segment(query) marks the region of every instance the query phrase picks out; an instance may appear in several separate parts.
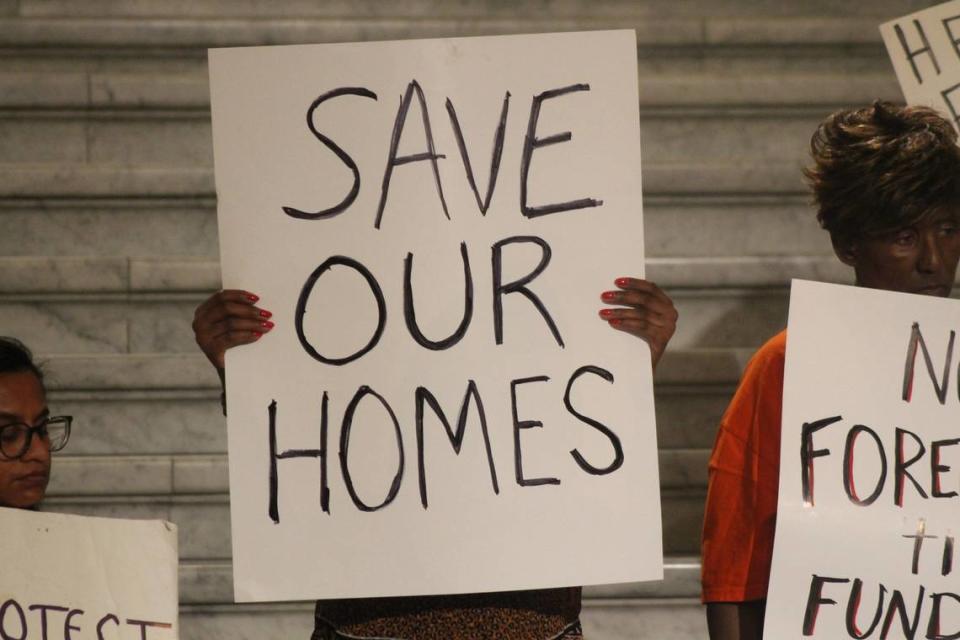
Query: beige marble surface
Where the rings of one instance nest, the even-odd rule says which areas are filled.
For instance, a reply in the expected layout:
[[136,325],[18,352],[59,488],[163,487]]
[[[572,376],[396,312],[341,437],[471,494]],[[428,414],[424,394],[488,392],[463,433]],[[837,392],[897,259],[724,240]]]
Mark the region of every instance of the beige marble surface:
[[182,639],[208,640],[277,637],[307,639],[312,623],[310,605],[234,606],[232,600],[225,425],[218,403],[219,380],[195,347],[189,324],[193,307],[220,284],[205,49],[209,46],[636,27],[640,72],[648,275],[668,288],[682,314],[677,334],[656,375],[657,418],[668,564],[664,583],[588,588],[583,616],[589,640],[645,637],[684,640],[705,637],[696,556],[704,494],[705,462],[718,420],[746,361],[759,343],[784,323],[790,277],[850,282],[815,221],[800,173],[814,123],[833,108],[901,96],[877,34],[876,24],[915,9],[913,0],[782,2],[778,0],[525,0],[519,2],[414,0],[386,4],[375,0],[287,0],[281,3],[233,0],[0,0],[0,267],[0,332],[20,335],[48,360],[51,408],[77,416],[72,442],[56,460],[47,509],[119,517],[168,518],[181,526]]

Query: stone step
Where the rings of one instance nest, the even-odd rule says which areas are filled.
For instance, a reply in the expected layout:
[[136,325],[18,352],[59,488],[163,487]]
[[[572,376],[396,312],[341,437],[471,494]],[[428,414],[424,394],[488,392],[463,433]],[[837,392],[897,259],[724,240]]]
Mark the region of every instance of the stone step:
[[179,640],[261,640],[265,638],[281,638],[293,640],[309,640],[313,629],[313,603],[284,603],[267,605],[184,605],[180,606],[179,631]]
[[834,47],[848,50],[856,46],[874,51],[882,47],[878,24],[896,15],[825,17],[806,15],[790,17],[727,17],[697,16],[691,17],[616,15],[561,15],[540,10],[524,15],[435,15],[415,20],[392,17],[340,16],[334,19],[310,18],[220,18],[146,17],[135,20],[102,16],[79,19],[64,17],[0,17],[0,47],[20,49],[41,48],[46,50],[95,49],[101,54],[118,49],[147,51],[204,53],[205,48],[281,44],[469,36],[496,34],[634,28],[640,50],[668,47],[710,48],[733,47]]
[[[152,391],[156,392],[208,390],[219,388],[219,381],[213,369],[202,355],[197,354],[98,354],[94,355],[38,354],[48,372],[47,387],[54,392]],[[756,347],[734,348],[668,349],[656,370],[655,383],[668,386],[679,385],[694,387],[714,385],[731,385],[736,383],[744,365]]]
[[[0,294],[9,300],[13,295],[70,294],[150,294],[209,293],[220,288],[219,265],[216,261],[190,258],[58,257],[36,256],[0,257]],[[787,287],[792,277],[833,282],[849,282],[852,277],[848,269],[833,256],[808,255],[801,256],[682,257],[670,258],[650,258],[646,263],[648,278],[669,290],[722,288],[743,289]]]
[[205,197],[189,198],[142,197],[68,200],[30,199],[0,200],[0,229],[17,229],[17,233],[0,233],[0,255],[7,257],[18,256],[85,256],[108,257],[146,256],[162,251],[167,258],[200,257],[216,260],[218,252],[217,222],[214,200]]
[[[77,257],[117,258],[155,256],[160,251],[165,258],[178,259],[200,257],[216,260],[218,248],[215,203],[210,197],[153,197],[140,198],[14,199],[0,200],[0,229],[18,229],[18,233],[0,234],[0,257],[55,255]],[[656,258],[694,256],[705,258],[724,256],[827,255],[832,253],[828,236],[818,225],[807,195],[727,197],[688,195],[658,195],[648,190],[644,198],[645,246],[647,256]],[[648,170],[644,178],[645,182],[652,175]]]
[[179,529],[179,554],[181,560],[196,560],[229,559],[231,554],[229,502],[226,495],[169,496],[160,497],[142,496],[109,497],[105,496],[51,497],[44,501],[42,510],[46,511],[98,517],[144,519],[161,519],[175,523]]
[[[49,497],[96,497],[213,495],[229,493],[227,458],[225,453],[213,455],[115,455],[77,456],[67,452],[56,456],[54,473],[47,491]],[[705,449],[670,449],[662,448],[659,453],[660,485],[666,489],[704,488],[706,484],[706,469],[709,451]],[[78,430],[85,426],[78,424]]]
[[[143,391],[120,391],[108,389],[82,391],[51,389],[49,396],[52,412],[74,416],[74,426],[67,452],[71,455],[91,456],[124,455],[134,456],[220,454],[227,450],[225,421],[221,411],[217,378],[210,367],[199,359],[196,374],[206,388],[170,390],[159,388]],[[57,359],[49,360],[48,387],[58,387],[61,383]],[[105,366],[101,361],[89,360],[90,366],[100,368]]]
[[[47,511],[91,516],[142,519],[165,519],[179,526],[179,549],[181,559],[190,560],[229,559],[231,555],[229,499],[225,494],[193,494],[163,496],[52,496],[43,502],[43,510]],[[705,496],[705,488],[691,488],[677,489],[661,488],[662,522],[664,537],[664,554],[698,554]]]
[[[225,446],[225,428],[213,392],[196,392],[192,388],[216,388],[216,379],[202,356],[152,356],[58,356],[48,359],[51,406],[55,412],[74,414],[77,424],[68,454],[62,459],[64,472],[52,487],[51,509],[106,515],[173,518],[191,532],[211,527],[221,532],[219,542],[183,551],[191,557],[219,557],[227,553],[228,522],[222,456]],[[717,423],[741,369],[752,349],[676,351],[668,352],[658,371],[657,404],[667,547],[670,552],[696,552],[703,507],[706,451],[711,447]],[[136,474],[135,482],[124,484],[122,479]],[[209,525],[210,517],[221,524]]]
[[[0,200],[23,199],[166,197],[180,198],[213,197],[213,171],[209,168],[159,166],[143,167],[73,164],[6,164],[0,165]],[[729,164],[680,163],[647,166],[643,169],[644,191],[647,196],[701,197],[710,196],[807,196],[807,190],[801,179],[800,164],[772,164],[738,163],[736,167]]]
[[[50,120],[73,118],[94,121],[104,114],[118,115],[142,112],[144,117],[169,118],[182,111],[194,116],[209,114],[209,90],[206,70],[158,73],[155,69],[145,68],[140,71],[66,70],[0,71],[0,112],[11,118]],[[708,109],[715,115],[743,110],[815,110],[864,103],[877,98],[903,100],[893,70],[886,68],[856,74],[802,71],[784,71],[776,74],[710,73],[678,72],[644,66],[639,77],[641,114],[650,115],[668,110],[675,115]]]
[[[69,455],[88,456],[126,455],[131,456],[220,454],[226,451],[226,429],[219,402],[219,394],[212,386],[217,383],[211,372],[208,390],[171,390],[121,391],[106,389],[87,391],[52,389],[50,395],[51,407],[55,412],[75,416],[75,426],[68,451]],[[664,450],[704,450],[712,447],[718,421],[731,397],[736,378],[725,384],[694,385],[686,384],[658,384],[655,391],[659,446]],[[50,364],[49,385],[60,385],[55,358]],[[104,367],[103,363],[90,359],[90,367]]]
[[[48,293],[0,295],[0,313],[6,334],[16,336],[35,351],[79,354],[164,353],[198,353],[191,325],[195,309],[206,297],[201,293],[118,294],[93,292],[72,294]],[[788,303],[787,288],[697,289],[670,288],[665,289],[672,297],[680,316],[676,333],[670,343],[673,349],[757,346],[762,337],[776,333],[785,326]],[[281,314],[277,321],[289,318],[289,314]],[[659,272],[651,266],[651,277]],[[275,314],[283,310],[270,308]]]
[[[87,163],[91,165],[212,167],[213,157],[210,118],[206,112],[128,115],[124,112],[90,117],[81,112],[66,111],[53,114],[46,112],[0,114],[0,165],[62,164],[73,165]],[[722,166],[734,159],[737,164],[741,159],[753,164],[803,165],[808,159],[810,136],[829,109],[817,107],[805,113],[756,112],[749,109],[720,114],[708,105],[703,105],[700,113],[669,108],[641,114],[642,151],[644,167],[661,167],[681,164],[695,158],[701,164]],[[464,180],[458,159],[448,153],[452,162],[440,163],[444,181]],[[515,117],[511,122],[507,135],[514,143],[513,147],[518,154],[525,124]],[[375,163],[360,166],[361,175],[383,174],[382,159],[378,157]],[[453,138],[438,130],[438,153],[449,149]],[[393,115],[382,110],[369,115],[370,119],[392,119]],[[868,95],[855,103],[867,104],[875,97]],[[390,142],[384,137],[382,143],[384,158]]]
[[[690,599],[699,597],[700,587],[700,562],[697,556],[674,556],[664,557],[664,577],[663,581],[589,586],[584,588],[583,596],[586,606],[597,606],[611,600],[634,601],[645,599]],[[181,561],[179,571],[180,605],[208,605],[233,603],[232,568],[230,561]]]
[[581,616],[585,637],[591,640],[632,640],[636,638],[667,638],[679,640],[699,640],[707,637],[706,619],[704,609],[697,599],[676,599],[664,600],[653,599],[638,601],[614,600],[591,602],[585,605]]
[[20,0],[12,3],[6,15],[28,17],[59,17],[90,18],[107,16],[136,18],[153,17],[212,17],[219,18],[260,17],[321,18],[338,19],[347,13],[366,18],[379,17],[416,20],[426,16],[475,17],[502,15],[508,17],[550,15],[577,17],[585,15],[652,17],[666,15],[699,17],[704,15],[741,17],[814,15],[825,17],[864,16],[894,16],[916,10],[921,3],[904,0],[874,0],[868,4],[854,6],[843,0],[818,0],[814,2],[786,3],[775,0],[754,0],[746,4],[741,0],[649,0],[639,3],[628,0],[549,0],[545,2],[513,2],[505,5],[487,0],[469,0],[452,4],[436,0],[409,0],[401,4],[386,5],[376,0],[328,0],[320,4],[309,0],[291,0],[265,5],[254,0],[90,0],[80,3],[69,0]]
[[[181,525],[191,538],[181,544],[184,557],[194,558],[229,557],[229,515],[223,417],[203,424],[176,422],[183,410],[179,403],[154,401],[155,410],[146,423],[110,422],[105,429],[96,429],[116,413],[101,400],[88,407],[90,417],[73,410],[76,425],[67,454],[57,456],[46,509],[106,516],[171,519]],[[707,460],[719,418],[730,396],[729,389],[698,395],[691,404],[689,396],[674,398],[657,395],[661,485],[667,551],[674,553],[697,552],[705,493]],[[72,408],[55,393],[51,397],[51,408],[57,413],[67,413]],[[665,423],[659,415],[690,414],[686,424]],[[145,449],[178,448],[192,450],[182,454],[145,453]],[[217,449],[217,453],[197,454],[193,449]],[[168,433],[157,434],[168,422],[174,423]],[[100,453],[90,456],[76,455],[92,449]],[[685,444],[696,444],[698,448],[670,448]],[[201,430],[206,441],[193,435]],[[218,404],[209,399],[207,409]],[[120,432],[119,442],[110,435]]]

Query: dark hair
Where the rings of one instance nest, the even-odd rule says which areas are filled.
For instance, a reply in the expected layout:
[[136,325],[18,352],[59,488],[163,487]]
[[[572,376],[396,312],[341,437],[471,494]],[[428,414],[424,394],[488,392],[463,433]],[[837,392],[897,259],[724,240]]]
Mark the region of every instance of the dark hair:
[[13,338],[0,336],[0,374],[11,373],[31,372],[42,382],[44,377],[42,369],[34,360],[31,352],[23,343]]
[[916,106],[899,107],[887,102],[878,101],[869,107],[839,111],[826,118],[811,139],[812,166],[804,170],[818,206],[818,220],[835,241],[844,242],[893,231],[924,220],[945,208],[960,205],[960,149],[957,145],[957,134],[950,123],[931,108]]

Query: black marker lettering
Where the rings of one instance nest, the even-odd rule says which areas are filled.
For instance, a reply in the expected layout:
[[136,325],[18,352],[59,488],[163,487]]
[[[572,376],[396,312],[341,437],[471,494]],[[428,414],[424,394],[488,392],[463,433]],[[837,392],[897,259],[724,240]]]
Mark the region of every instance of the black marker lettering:
[[901,624],[901,628],[905,637],[909,640],[914,640],[919,624],[920,616],[925,591],[925,589],[921,584],[919,592],[912,622],[908,617],[905,602],[902,593],[898,590],[893,590],[889,606],[882,628],[880,637],[884,639],[888,637],[892,623],[894,614],[898,612]]
[[496,182],[501,161],[509,103],[510,93],[506,92],[504,98],[499,123],[495,133],[491,158],[490,172],[485,197],[481,199],[462,132],[455,109],[450,99],[446,99],[446,107],[464,165],[468,181],[482,215],[485,215],[490,205]]
[[930,596],[932,603],[931,611],[926,638],[933,640],[955,640],[960,638],[960,631],[948,634],[944,634],[940,628],[941,612],[941,601],[943,597],[950,597],[956,604],[960,605],[960,596],[954,593],[932,593]]
[[455,453],[459,455],[462,447],[471,399],[476,406],[490,472],[492,486],[495,494],[500,494],[484,408],[475,381],[470,380],[459,411],[456,431],[453,430],[439,403],[430,391],[423,387],[418,387],[415,394],[416,433],[418,448],[418,470],[421,501],[423,507],[428,508],[425,466],[424,421],[424,404],[429,405],[442,424]]
[[331,150],[351,171],[353,175],[353,184],[350,191],[339,204],[329,208],[313,212],[307,212],[291,207],[281,207],[285,213],[293,218],[311,220],[330,218],[346,210],[354,201],[359,193],[360,185],[360,175],[357,165],[349,155],[331,139],[318,131],[314,123],[314,112],[325,100],[344,95],[354,95],[378,100],[376,94],[366,88],[358,88],[347,87],[336,89],[321,95],[309,107],[306,118],[308,127],[315,137]]
[[107,622],[112,622],[118,626],[121,624],[118,617],[112,614],[107,614],[99,621],[96,628],[97,630],[97,636],[98,640],[105,640],[103,633],[103,628]]
[[[564,348],[564,342],[551,316],[537,295],[526,286],[542,273],[550,263],[552,251],[547,242],[540,238],[533,236],[514,236],[497,242],[492,247],[493,296],[494,324],[496,345],[503,344],[503,322],[502,295],[518,292],[525,296],[538,310],[546,322],[552,334],[560,347]],[[530,274],[506,285],[502,285],[502,250],[504,246],[519,243],[532,243],[538,245],[541,250],[541,259],[538,265]]]
[[945,404],[954,344],[956,335],[954,331],[950,332],[943,373],[942,382],[937,380],[932,359],[926,345],[919,327],[919,323],[914,322],[912,326],[911,335],[908,345],[907,356],[904,370],[902,399],[907,402],[911,402],[913,385],[915,362],[918,343],[921,348],[928,373],[933,384],[940,404]]
[[47,631],[48,627],[47,611],[68,612],[69,608],[60,606],[40,604],[27,606],[29,611],[40,611],[41,629],[41,634],[42,640],[48,640],[48,635]]
[[949,535],[945,536],[944,547],[941,566],[941,575],[945,576],[952,573],[955,541],[953,536]]
[[549,136],[541,139],[536,137],[536,129],[542,103],[546,100],[577,92],[590,90],[589,84],[577,84],[562,88],[551,90],[535,95],[532,100],[530,116],[522,154],[520,180],[521,202],[521,213],[528,218],[532,218],[559,212],[600,206],[604,203],[598,199],[584,198],[567,202],[536,206],[528,206],[528,176],[533,153],[535,149],[568,141],[572,139],[572,135],[569,131]]
[[[345,411],[341,428],[339,457],[345,485],[354,503],[360,511],[369,512],[376,511],[388,505],[396,498],[401,484],[404,467],[404,454],[401,429],[395,413],[387,402],[381,395],[364,385],[360,387],[351,400]],[[354,416],[360,401],[368,395],[372,396],[379,400],[391,418],[394,428],[399,459],[397,471],[391,485],[383,502],[375,506],[368,505],[361,500],[355,489],[348,463],[348,451]]]
[[[422,89],[415,79],[408,86],[404,95],[401,100],[393,129],[387,163],[382,182],[381,194],[374,227],[379,230],[381,223],[393,170],[395,166],[426,160],[431,163],[438,193],[445,216],[450,219],[443,193],[437,160],[446,156],[436,153],[433,139],[426,102]],[[417,97],[421,111],[428,152],[397,157],[399,144],[413,95]]]
[[328,480],[327,462],[329,421],[328,420],[328,393],[324,391],[321,402],[321,443],[320,448],[321,480],[320,495],[321,509],[326,513],[330,514],[330,494]]
[[[868,506],[874,503],[880,495],[885,483],[887,472],[887,464],[884,447],[880,438],[875,431],[863,425],[855,425],[848,433],[844,450],[843,463],[843,481],[845,492],[852,503],[858,506]],[[862,433],[867,433],[872,437],[877,447],[879,458],[881,462],[881,470],[874,490],[866,499],[860,499],[855,488],[854,475],[854,455],[857,438]]]
[[614,450],[614,459],[607,467],[596,467],[592,465],[575,449],[570,452],[577,463],[583,470],[592,475],[605,475],[616,471],[624,463],[624,456],[622,446],[619,437],[608,427],[597,421],[578,412],[572,405],[570,397],[574,382],[583,374],[590,373],[598,376],[611,383],[615,382],[613,374],[606,370],[596,366],[586,365],[576,370],[569,380],[564,395],[564,404],[568,412],[602,433],[609,439]]
[[296,458],[320,458],[321,466],[321,505],[324,511],[329,513],[329,504],[324,501],[326,486],[326,432],[327,410],[327,393],[324,392],[322,402],[321,431],[321,449],[299,449],[288,450],[281,453],[277,452],[276,420],[277,408],[277,403],[274,399],[268,407],[269,468],[269,496],[268,515],[274,523],[279,523],[278,496],[278,477],[277,460]]
[[938,440],[931,443],[930,451],[931,459],[931,472],[932,476],[931,489],[931,496],[934,498],[949,498],[958,496],[958,491],[942,491],[941,482],[941,474],[951,471],[951,466],[940,463],[940,450],[944,447],[960,444],[960,438],[956,439]]
[[[0,608],[0,637],[3,640],[26,640],[27,636],[27,624],[24,612],[20,604],[13,599],[8,599]],[[19,637],[9,634],[7,628],[7,611],[12,608],[15,611],[19,619],[21,633]]]
[[841,420],[843,416],[835,416],[803,424],[802,429],[800,458],[801,456],[802,491],[804,503],[809,506],[814,506],[814,471],[813,462],[816,458],[829,455],[830,449],[821,449],[817,450],[813,449],[812,437],[814,433]]
[[878,602],[874,616],[868,629],[864,632],[860,631],[857,621],[859,607],[861,602],[863,582],[859,579],[854,579],[846,612],[846,626],[849,637],[860,639],[864,639],[871,636],[881,619],[886,591],[886,587],[880,584],[880,590]]
[[[917,480],[906,470],[913,464],[919,460],[924,454],[926,449],[920,438],[912,432],[898,428],[895,431],[895,466],[894,501],[897,506],[903,507],[903,497],[904,479],[908,478],[921,496],[926,499],[928,496]],[[904,459],[904,435],[909,435],[919,447],[919,451],[909,460]]]
[[926,525],[925,521],[922,517],[918,522],[916,534],[903,535],[902,537],[914,540],[914,546],[912,558],[911,572],[915,575],[919,575],[919,562],[924,539],[934,539],[937,537],[925,534]]
[[[370,271],[362,264],[351,258],[337,255],[329,258],[320,265],[308,278],[301,291],[295,311],[295,326],[298,338],[303,349],[313,358],[326,364],[337,366],[341,366],[360,358],[376,346],[385,330],[387,314],[385,299],[379,284]],[[374,296],[378,309],[378,325],[373,335],[367,345],[351,355],[341,358],[329,358],[319,353],[307,339],[304,331],[303,322],[308,301],[316,282],[327,270],[336,265],[346,266],[355,270],[366,280]]]
[[518,414],[516,389],[518,385],[536,382],[550,381],[548,376],[536,376],[520,379],[512,380],[510,384],[511,394],[511,405],[513,420],[513,427],[515,460],[515,475],[517,484],[521,486],[556,485],[560,484],[560,480],[552,477],[531,478],[529,479],[524,477],[522,461],[522,454],[520,433],[522,429],[538,428],[543,427],[542,422],[533,420],[519,420]]
[[955,34],[952,27],[952,23],[960,19],[960,15],[942,19],[942,24],[950,40],[956,54],[960,59],[960,39]]
[[65,618],[64,627],[64,640],[72,640],[72,631],[81,631],[81,627],[73,625],[72,622],[73,617],[83,615],[85,611],[78,609],[71,609]]
[[928,54],[938,76],[940,73],[940,67],[922,26],[918,20],[914,19],[913,23],[923,44],[921,48],[913,50],[910,49],[903,31],[902,27],[898,24],[894,26],[894,30],[912,68],[914,74],[918,83],[923,84],[923,78],[915,61],[916,57],[922,54]]
[[829,583],[841,584],[850,582],[850,580],[812,575],[808,598],[805,610],[802,632],[804,636],[810,636],[814,634],[819,609],[821,604],[836,604],[835,600],[822,597],[822,592],[824,584]]
[[462,242],[460,246],[463,265],[465,285],[464,300],[464,310],[462,320],[453,334],[440,341],[432,341],[425,337],[417,325],[412,286],[412,270],[413,254],[408,252],[404,265],[404,315],[407,328],[414,340],[423,347],[432,350],[445,350],[458,343],[465,335],[472,320],[473,306],[473,284],[466,244]]

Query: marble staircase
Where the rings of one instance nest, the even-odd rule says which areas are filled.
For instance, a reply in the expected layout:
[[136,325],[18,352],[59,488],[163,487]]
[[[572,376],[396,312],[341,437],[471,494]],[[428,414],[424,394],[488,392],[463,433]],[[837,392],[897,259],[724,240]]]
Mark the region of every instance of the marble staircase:
[[785,323],[789,278],[847,281],[815,219],[800,175],[810,134],[819,120],[834,108],[901,96],[878,35],[877,24],[929,4],[910,0],[852,3],[841,0],[546,0],[534,2],[407,0],[391,3],[368,0],[289,0],[268,3],[249,0],[0,0],[0,333],[19,337],[47,359],[53,407],[77,417],[75,437],[57,461],[47,508],[80,513],[170,519],[180,525],[182,638],[307,638],[311,622],[309,604],[232,606],[225,428],[217,400],[219,382],[193,342],[190,321],[194,307],[219,285],[205,48],[210,47],[613,28],[636,28],[640,69],[646,236],[649,276],[669,290],[681,312],[680,327],[656,379],[667,576],[661,584],[590,588],[585,594],[584,621],[591,640],[649,637],[681,639],[706,637],[698,596],[698,540],[709,452],[715,427],[749,354]]

